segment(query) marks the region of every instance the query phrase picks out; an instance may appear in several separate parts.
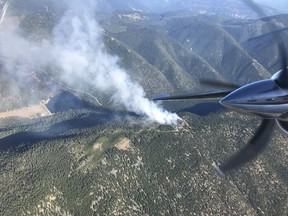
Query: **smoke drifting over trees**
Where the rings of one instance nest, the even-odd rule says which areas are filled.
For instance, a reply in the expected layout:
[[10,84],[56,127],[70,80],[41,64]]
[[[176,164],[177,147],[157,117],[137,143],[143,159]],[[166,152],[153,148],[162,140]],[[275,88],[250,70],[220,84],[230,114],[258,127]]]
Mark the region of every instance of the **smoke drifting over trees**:
[[143,88],[132,80],[124,69],[119,66],[119,60],[116,56],[112,56],[105,51],[101,36],[101,28],[98,24],[94,16],[97,5],[95,1],[89,0],[85,2],[74,0],[65,5],[67,9],[57,25],[53,30],[52,39],[39,42],[32,42],[27,40],[20,36],[18,29],[13,29],[2,34],[0,46],[1,54],[12,60],[4,66],[13,73],[11,69],[11,64],[15,62],[37,68],[44,67],[53,67],[53,70],[57,70],[58,76],[64,82],[75,86],[90,85],[102,92],[107,91],[113,92],[112,101],[116,104],[121,104],[128,110],[147,117],[151,120],[163,124],[176,124],[179,118],[176,114],[172,114],[164,110],[157,105],[146,98]]

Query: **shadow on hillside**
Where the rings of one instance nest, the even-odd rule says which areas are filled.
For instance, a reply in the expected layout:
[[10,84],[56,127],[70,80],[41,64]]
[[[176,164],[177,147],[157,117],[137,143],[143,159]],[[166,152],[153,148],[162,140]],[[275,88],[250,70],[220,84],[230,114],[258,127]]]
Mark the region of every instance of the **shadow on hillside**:
[[[109,123],[118,122],[122,119],[129,117],[136,117],[137,115],[133,113],[125,111],[116,111],[101,107],[95,107],[85,114],[78,116],[73,119],[67,120],[51,125],[49,129],[44,131],[37,132],[29,131],[19,132],[0,139],[0,151],[4,151],[15,150],[19,151],[24,150],[30,146],[38,142],[57,139],[62,139],[71,138],[75,136],[79,135],[79,130],[81,129],[94,127],[98,125],[109,124]],[[38,123],[40,129],[43,123]]]
[[94,105],[91,104],[80,99],[80,98],[73,94],[69,92],[65,91],[62,92],[52,97],[46,106],[49,110],[49,111],[53,113],[64,112],[69,110],[73,110],[80,109],[91,108],[89,109],[95,108]]
[[188,112],[201,116],[206,116],[210,114],[225,110],[226,109],[217,102],[203,102],[205,103],[200,103],[195,105],[191,107],[184,108],[176,111],[179,113],[184,112]]
[[[87,113],[83,114],[72,119],[56,123],[50,126],[48,130],[37,132],[29,131],[19,132],[0,139],[0,151],[6,151],[13,150],[22,151],[34,144],[38,142],[45,141],[49,141],[57,139],[62,139],[71,138],[75,136],[79,135],[79,130],[81,129],[94,127],[98,125],[109,124],[109,123],[118,122],[128,117],[138,117],[135,113],[124,111],[117,111],[103,107],[92,105],[88,105],[90,106]],[[198,104],[192,107],[185,108],[177,111],[178,112],[190,112],[197,115],[201,116],[205,116],[218,111],[223,110],[223,108],[220,104],[215,102],[211,103],[210,102]],[[73,105],[75,109],[83,109],[88,107],[78,103]],[[54,106],[55,110],[53,111],[65,111],[67,107],[60,107]],[[43,127],[43,123],[39,122],[39,128]],[[71,103],[68,107],[71,109]]]

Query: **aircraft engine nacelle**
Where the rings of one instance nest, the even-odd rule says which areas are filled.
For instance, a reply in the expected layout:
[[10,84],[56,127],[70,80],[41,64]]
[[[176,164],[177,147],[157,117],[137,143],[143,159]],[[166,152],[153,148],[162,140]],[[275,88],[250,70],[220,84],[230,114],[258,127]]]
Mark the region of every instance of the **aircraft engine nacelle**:
[[284,132],[288,134],[288,121],[282,121],[277,119],[277,123],[278,125]]

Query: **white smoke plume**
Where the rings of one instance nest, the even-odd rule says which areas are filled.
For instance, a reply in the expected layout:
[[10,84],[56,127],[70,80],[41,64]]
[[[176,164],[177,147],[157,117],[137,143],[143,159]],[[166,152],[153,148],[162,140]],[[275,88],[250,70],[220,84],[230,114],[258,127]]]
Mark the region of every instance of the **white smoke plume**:
[[5,45],[0,46],[1,51],[6,51],[5,55],[25,59],[26,63],[35,66],[47,65],[53,62],[61,75],[61,79],[75,85],[88,83],[100,91],[112,91],[114,93],[111,99],[115,103],[123,105],[128,111],[132,111],[138,114],[147,116],[149,120],[163,124],[177,124],[180,119],[177,115],[166,111],[153,102],[148,100],[142,87],[138,84],[132,81],[127,72],[119,66],[118,58],[107,53],[102,42],[101,32],[101,28],[97,22],[94,15],[97,5],[97,1],[87,0],[83,1],[77,0],[73,0],[68,3],[68,8],[58,25],[54,28],[52,41],[43,42],[41,46],[29,43],[20,37],[16,38],[13,34],[8,37],[15,43],[18,43],[16,51],[11,52],[11,48],[7,42],[7,38]]

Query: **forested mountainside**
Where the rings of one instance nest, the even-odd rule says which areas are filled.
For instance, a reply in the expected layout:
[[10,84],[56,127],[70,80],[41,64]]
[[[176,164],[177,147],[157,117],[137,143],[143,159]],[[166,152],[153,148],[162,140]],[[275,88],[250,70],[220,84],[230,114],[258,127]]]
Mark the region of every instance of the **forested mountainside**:
[[[12,49],[4,55],[1,50],[0,87],[1,114],[0,123],[0,215],[173,215],[288,215],[287,198],[287,159],[287,134],[276,129],[266,151],[246,166],[223,177],[217,176],[214,166],[224,161],[244,146],[252,136],[260,123],[258,118],[240,115],[220,107],[217,101],[164,102],[161,106],[177,114],[183,119],[176,125],[163,125],[150,121],[143,115],[128,111],[122,106],[116,106],[111,103],[112,90],[100,92],[90,83],[77,77],[80,82],[68,82],[58,68],[52,64],[41,67],[12,59],[13,52],[22,57],[29,57],[28,53],[23,53]],[[287,38],[287,15],[279,15],[263,19],[244,19],[250,12],[242,9],[244,14],[235,18],[239,11],[226,9],[227,14],[216,15],[212,13],[199,14],[192,11],[175,11],[167,13],[156,13],[139,1],[127,1],[122,5],[115,1],[120,8],[112,12],[102,11],[96,14],[101,34],[101,45],[106,52],[113,56],[133,81],[142,86],[148,99],[161,92],[180,94],[216,90],[200,84],[200,79],[214,79],[232,82],[240,85],[272,76],[281,66],[279,62],[279,38]],[[61,10],[54,11],[46,1],[31,1],[26,4],[16,4],[3,24],[15,25],[20,36],[32,44],[52,41],[55,28],[61,17]],[[30,112],[36,103],[49,114],[36,113],[24,119],[20,112]],[[13,117],[4,118],[9,110],[20,113]],[[287,49],[287,40],[281,40],[282,45]],[[272,28],[268,26],[271,21],[277,25]],[[44,56],[38,56],[40,62]]]

